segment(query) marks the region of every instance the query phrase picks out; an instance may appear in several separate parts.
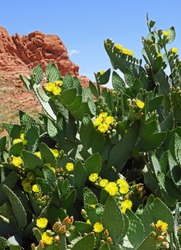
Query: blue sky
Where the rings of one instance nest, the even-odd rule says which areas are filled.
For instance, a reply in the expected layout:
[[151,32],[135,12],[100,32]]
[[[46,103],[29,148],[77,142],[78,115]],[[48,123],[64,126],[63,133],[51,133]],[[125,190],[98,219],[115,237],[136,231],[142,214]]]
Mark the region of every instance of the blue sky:
[[181,5],[180,0],[136,0],[93,0],[89,1],[81,0],[53,0],[49,1],[33,0],[29,1],[19,0],[13,1],[7,0],[1,2],[0,25],[6,28],[10,35],[17,33],[26,35],[34,31],[38,30],[48,34],[54,34],[58,35],[65,45],[70,55],[70,59],[80,67],[79,71],[81,75],[85,75],[94,80],[93,73],[102,70],[106,70],[111,67],[109,59],[104,48],[104,40],[108,38],[134,51],[137,58],[141,58],[141,50],[142,48],[141,37],[147,35],[146,14],[148,11],[149,18],[156,21],[156,27],[164,30],[172,26],[176,28],[176,39],[173,46],[181,50]]

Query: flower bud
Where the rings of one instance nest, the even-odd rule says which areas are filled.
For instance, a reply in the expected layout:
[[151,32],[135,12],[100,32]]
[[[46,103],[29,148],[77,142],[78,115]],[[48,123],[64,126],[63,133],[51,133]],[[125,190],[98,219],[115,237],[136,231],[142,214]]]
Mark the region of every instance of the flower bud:
[[159,235],[156,239],[158,240],[156,241],[163,242],[165,239],[165,237],[161,235]]
[[66,232],[66,226],[64,224],[59,230],[59,231],[61,234],[65,234]]
[[107,243],[110,244],[112,244],[112,238],[110,237],[107,238]]
[[109,232],[106,228],[104,231],[104,235],[107,237],[109,237]]
[[59,242],[60,240],[60,236],[58,235],[57,234],[54,238],[55,243],[56,242]]
[[53,229],[56,233],[57,232],[59,231],[61,227],[61,223],[57,221],[58,222],[55,222],[54,226],[53,224]]
[[70,221],[69,216],[66,216],[62,222],[63,226],[64,225],[70,224]]
[[39,249],[44,249],[45,247],[44,243],[41,239],[39,242],[38,249],[41,248]]
[[154,238],[155,238],[157,234],[155,233],[157,232],[151,231],[150,234],[151,237]]

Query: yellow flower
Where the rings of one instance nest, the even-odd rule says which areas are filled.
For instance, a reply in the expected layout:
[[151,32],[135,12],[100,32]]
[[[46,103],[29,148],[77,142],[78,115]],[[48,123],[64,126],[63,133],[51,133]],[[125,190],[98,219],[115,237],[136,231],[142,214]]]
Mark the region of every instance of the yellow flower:
[[47,245],[52,245],[53,243],[53,237],[46,234],[48,233],[44,232],[41,237],[42,241]]
[[52,167],[50,163],[45,163],[44,166],[46,166],[51,169],[55,174],[56,170],[54,167]]
[[25,134],[23,133],[20,134],[20,139],[21,139],[24,145],[28,144],[27,143],[27,140],[25,138]]
[[102,117],[97,117],[94,121],[93,123],[95,127],[100,125],[102,122]]
[[110,124],[114,122],[114,117],[110,116],[107,116],[107,112],[102,112],[94,121],[94,123],[93,121],[95,127],[98,127],[98,130],[102,133],[106,133],[108,131],[109,127]]
[[110,194],[108,195],[115,196],[117,194],[118,190],[118,188],[115,182],[110,182],[105,186],[105,190]]
[[22,187],[23,185],[23,190],[26,192],[30,192],[32,188],[31,189],[31,184],[29,180],[26,178],[21,182]]
[[178,48],[173,48],[175,47],[171,48],[171,52],[173,53],[177,53],[178,52]]
[[138,108],[143,109],[145,104],[144,103],[144,102],[138,99],[137,98],[135,102]]
[[97,204],[92,204],[92,205],[89,206],[93,208],[95,209],[96,205]]
[[163,220],[158,220],[155,226],[156,226],[156,228],[159,233],[167,231],[168,227],[168,224],[167,223],[162,221]]
[[113,116],[107,116],[105,119],[105,123],[109,125],[115,121],[113,120],[115,120]]
[[58,80],[56,82],[55,80],[55,85],[60,86],[58,87],[62,86],[63,82],[64,81]]
[[160,53],[157,53],[157,57],[162,57],[164,56]]
[[108,131],[109,127],[109,125],[105,123],[101,123],[98,127],[98,130],[102,133],[106,133]]
[[92,182],[96,182],[96,181],[98,178],[98,174],[97,173],[93,173],[89,176],[89,180]]
[[103,231],[104,229],[103,225],[101,224],[103,223],[97,222],[96,222],[93,227],[94,228],[94,232],[99,233]]
[[115,48],[119,50],[122,50],[123,46],[120,44],[115,44]]
[[59,151],[56,149],[50,149],[56,159],[59,155]]
[[69,170],[69,172],[74,170],[74,164],[70,162],[68,163],[67,163],[65,167],[68,172]]
[[20,133],[20,138],[17,138],[13,140],[13,144],[16,144],[22,142],[25,146],[27,143],[27,139],[26,141],[25,136],[23,132],[21,135]]
[[107,112],[101,112],[103,113],[99,114],[99,117],[103,119],[107,117]]
[[103,69],[102,71],[101,69],[99,72],[100,75],[103,75],[104,73]]
[[38,151],[34,153],[35,155],[41,159],[41,153],[42,152]]
[[117,183],[119,186],[120,187],[119,192],[122,194],[127,194],[129,190],[129,185],[126,180],[122,179],[119,179],[118,178]]
[[22,139],[18,138],[13,140],[13,144],[16,144],[22,142]]
[[169,31],[163,31],[163,35],[166,37],[168,37],[170,33]]
[[41,229],[47,228],[46,227],[48,223],[48,222],[47,218],[40,218],[36,220],[36,226]]
[[126,55],[133,56],[134,54],[134,52],[126,48],[122,48],[121,52]]
[[127,209],[130,209],[131,211],[132,205],[133,205],[131,200],[124,200],[123,202],[122,200],[121,208],[121,212],[124,213],[125,213]]
[[50,166],[49,168],[50,168],[55,174],[56,170],[55,168]]
[[45,89],[50,92],[51,92],[55,84],[53,82],[49,82],[45,85]]
[[105,187],[108,183],[108,180],[106,179],[102,179],[99,183],[99,184],[101,187]]
[[59,95],[61,92],[61,88],[57,86],[54,86],[51,92],[55,95]]
[[17,167],[19,167],[23,162],[22,158],[19,156],[18,157],[14,156],[13,156],[12,160],[12,164]]
[[89,219],[88,220],[87,218],[86,223],[91,225],[91,223]]
[[34,184],[32,187],[32,191],[36,193],[40,192],[40,191],[37,184]]

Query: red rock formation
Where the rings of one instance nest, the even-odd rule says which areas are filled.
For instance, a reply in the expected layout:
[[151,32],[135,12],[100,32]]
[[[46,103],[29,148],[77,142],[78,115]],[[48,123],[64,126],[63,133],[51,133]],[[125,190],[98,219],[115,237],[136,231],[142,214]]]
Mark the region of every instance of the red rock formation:
[[29,75],[32,69],[40,63],[44,69],[49,62],[54,62],[58,67],[62,75],[66,75],[68,73],[78,77],[83,87],[87,87],[89,80],[84,76],[79,76],[79,67],[70,60],[65,46],[57,35],[47,35],[39,31],[33,32],[28,35],[21,36],[17,34],[10,36],[4,27],[0,27],[0,138],[1,136],[1,123],[6,122],[18,123],[18,113],[20,109],[30,115],[37,116],[40,111],[41,113],[41,106],[33,93],[25,88],[19,78],[20,74],[25,76]]
[[15,72],[13,71],[20,72],[27,72],[40,63],[44,69],[49,62],[54,62],[58,67],[62,74],[62,75],[66,75],[68,72],[76,76],[78,76],[79,66],[70,61],[67,51],[66,47],[57,35],[46,35],[43,33],[38,31],[30,33],[29,35],[25,35],[21,36],[18,34],[11,36],[8,33],[3,27],[0,27],[0,71]]

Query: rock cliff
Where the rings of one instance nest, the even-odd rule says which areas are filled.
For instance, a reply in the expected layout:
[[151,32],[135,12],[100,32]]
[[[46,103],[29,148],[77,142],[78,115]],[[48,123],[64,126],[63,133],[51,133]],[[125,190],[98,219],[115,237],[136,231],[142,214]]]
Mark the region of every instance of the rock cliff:
[[66,75],[68,72],[76,76],[80,75],[79,74],[79,66],[70,61],[67,50],[64,44],[57,35],[47,35],[41,32],[37,31],[33,32],[28,35],[21,36],[18,34],[11,36],[8,33],[3,27],[0,27],[0,71],[13,72],[27,72],[38,64],[41,64],[44,69],[48,62],[54,62],[58,67],[62,74],[62,75]]
[[79,66],[72,62],[70,59],[65,45],[57,35],[48,35],[38,31],[33,32],[27,35],[21,36],[17,34],[10,36],[5,28],[0,27],[0,127],[3,122],[8,122],[17,123],[19,109],[31,115],[35,116],[41,111],[41,107],[36,98],[32,93],[25,88],[19,78],[19,74],[26,76],[30,73],[33,68],[39,64],[41,64],[44,69],[49,62],[54,62],[58,67],[62,75],[66,75],[68,73],[78,77],[84,87],[88,84],[89,80],[84,76],[79,76]]

